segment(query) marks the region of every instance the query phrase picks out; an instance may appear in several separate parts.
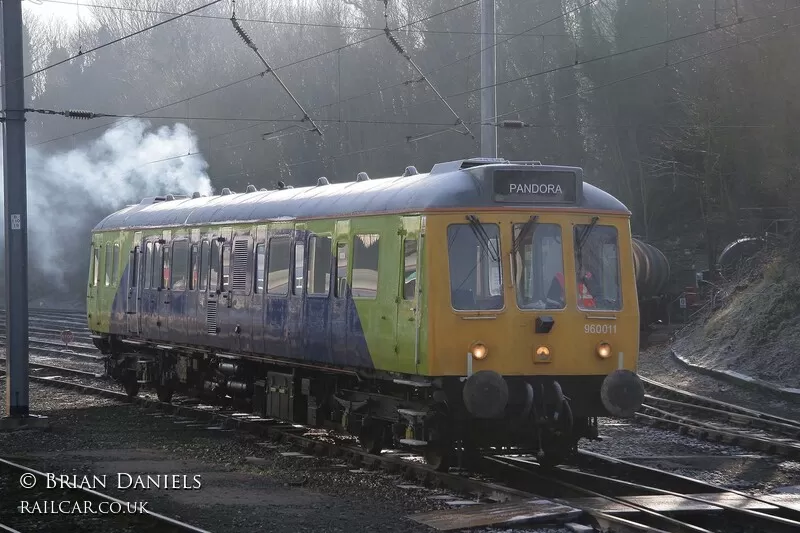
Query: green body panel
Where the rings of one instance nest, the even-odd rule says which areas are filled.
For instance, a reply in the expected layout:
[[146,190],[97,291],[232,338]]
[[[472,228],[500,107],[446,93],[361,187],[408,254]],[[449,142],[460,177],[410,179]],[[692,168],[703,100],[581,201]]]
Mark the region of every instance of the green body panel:
[[[350,219],[320,219],[300,221],[256,222],[240,224],[230,223],[222,225],[161,228],[133,228],[108,232],[92,232],[92,253],[97,252],[99,262],[96,276],[98,283],[94,284],[95,272],[91,259],[87,293],[87,312],[90,331],[101,333],[110,333],[111,312],[115,297],[126,301],[128,294],[117,294],[121,286],[120,282],[129,264],[133,248],[149,238],[164,238],[168,245],[172,239],[189,238],[196,243],[202,235],[211,233],[229,238],[233,235],[246,233],[260,240],[265,233],[269,239],[275,231],[294,229],[332,238],[331,254],[336,255],[338,242],[348,242],[347,267],[347,280],[352,281],[353,255],[353,240],[356,234],[379,234],[378,283],[377,298],[352,297],[354,302],[372,361],[376,370],[426,375],[428,367],[426,318],[424,314],[426,294],[426,277],[424,273],[423,246],[419,245],[415,279],[417,283],[413,299],[404,299],[404,239],[417,239],[420,243],[424,217],[417,215],[357,216]],[[110,283],[105,285],[106,251],[110,246],[112,250]],[[117,269],[113,268],[114,244],[119,245]],[[335,271],[331,279],[331,287],[335,282]],[[134,239],[135,234],[141,235],[140,239]]]

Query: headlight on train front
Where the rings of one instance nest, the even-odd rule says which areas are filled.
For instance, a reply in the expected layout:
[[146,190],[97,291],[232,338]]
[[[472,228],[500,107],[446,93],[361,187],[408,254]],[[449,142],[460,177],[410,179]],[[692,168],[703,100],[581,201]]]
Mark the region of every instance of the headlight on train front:
[[476,342],[471,345],[470,350],[474,358],[478,360],[482,360],[486,358],[488,354],[488,350],[484,343]]
[[596,348],[597,355],[605,360],[611,356],[612,348],[610,344],[606,342],[600,342]]
[[550,356],[550,349],[546,346],[539,346],[536,350],[536,356],[538,360],[545,360],[549,358]]

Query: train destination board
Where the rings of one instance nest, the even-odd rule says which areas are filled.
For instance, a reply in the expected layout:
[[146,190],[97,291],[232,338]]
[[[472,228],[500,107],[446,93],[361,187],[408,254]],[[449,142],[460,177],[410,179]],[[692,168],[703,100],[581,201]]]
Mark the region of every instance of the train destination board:
[[514,170],[495,170],[494,175],[494,193],[495,201],[504,202],[533,203],[577,203],[577,185],[578,179],[574,172],[516,169]]

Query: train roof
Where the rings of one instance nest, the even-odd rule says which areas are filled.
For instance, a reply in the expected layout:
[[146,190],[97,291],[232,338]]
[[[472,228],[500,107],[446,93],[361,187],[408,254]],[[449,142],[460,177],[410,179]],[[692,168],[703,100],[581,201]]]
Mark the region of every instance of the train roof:
[[418,173],[414,167],[407,167],[402,176],[370,180],[365,173],[360,173],[355,181],[330,184],[326,178],[320,178],[316,186],[297,188],[287,187],[257,191],[251,185],[245,193],[233,193],[224,188],[221,195],[201,196],[196,192],[192,197],[176,195],[144,198],[139,204],[131,205],[108,216],[94,227],[94,231],[131,228],[167,227],[219,224],[252,221],[327,218],[346,218],[356,216],[461,208],[468,209],[508,207],[540,208],[559,207],[631,215],[625,205],[608,193],[583,181],[582,168],[544,165],[534,161],[524,162],[479,158],[435,164],[429,173]]

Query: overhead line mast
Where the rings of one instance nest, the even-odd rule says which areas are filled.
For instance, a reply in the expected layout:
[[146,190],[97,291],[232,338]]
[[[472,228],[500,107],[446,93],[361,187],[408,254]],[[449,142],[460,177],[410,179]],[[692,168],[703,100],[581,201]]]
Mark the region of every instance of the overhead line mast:
[[3,40],[1,67],[2,72],[3,138],[3,154],[5,246],[6,340],[6,417],[0,425],[12,427],[26,423],[29,416],[28,293],[28,273],[26,166],[23,60],[23,28],[21,0],[2,0],[2,36]]

